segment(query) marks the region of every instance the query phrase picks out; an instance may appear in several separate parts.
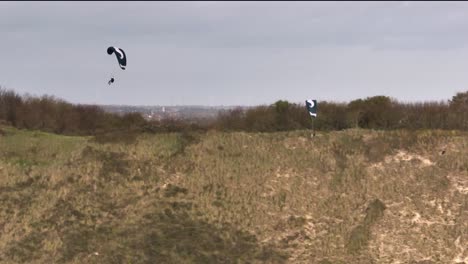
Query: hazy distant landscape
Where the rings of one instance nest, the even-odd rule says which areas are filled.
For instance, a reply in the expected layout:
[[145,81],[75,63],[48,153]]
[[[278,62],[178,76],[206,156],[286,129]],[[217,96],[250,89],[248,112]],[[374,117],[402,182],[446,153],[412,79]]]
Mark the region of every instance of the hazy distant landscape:
[[246,109],[249,107],[233,106],[135,106],[113,105],[101,105],[100,107],[106,111],[112,113],[120,114],[133,113],[140,113],[145,119],[150,120],[159,120],[170,118],[181,119],[185,120],[196,119],[215,119],[221,111],[231,110],[238,108]]

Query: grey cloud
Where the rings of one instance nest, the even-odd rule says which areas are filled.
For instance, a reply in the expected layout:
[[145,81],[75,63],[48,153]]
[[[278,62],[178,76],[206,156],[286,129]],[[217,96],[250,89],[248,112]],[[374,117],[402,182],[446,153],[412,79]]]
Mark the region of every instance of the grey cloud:
[[[468,3],[413,2],[407,8],[399,2],[363,2],[359,3],[347,2],[332,3],[300,2],[264,2],[256,3],[244,2],[236,3],[224,2],[220,3],[148,2],[131,3],[119,2],[99,2],[39,3],[24,3],[11,11],[17,12],[15,20],[3,15],[2,24],[4,29],[12,31],[49,29],[57,34],[73,37],[82,34],[90,37],[98,35],[110,36],[147,37],[153,37],[164,43],[171,43],[177,45],[209,47],[245,47],[254,46],[287,47],[307,47],[321,45],[335,45],[344,46],[353,45],[403,47],[405,42],[409,48],[414,39],[426,42],[422,48],[431,48],[431,43],[435,43],[436,48],[442,45],[452,49],[455,45],[466,46],[468,40],[464,33],[468,30]],[[391,39],[399,39],[400,45],[394,45]],[[30,4],[35,8],[24,8]]]
[[[343,100],[380,93],[415,99],[448,97],[468,81],[461,70],[468,66],[465,62],[468,44],[468,2],[353,2],[107,2],[0,2],[1,57],[4,63],[0,65],[0,85],[7,85],[19,90],[55,94],[71,101],[86,102],[149,104],[246,104],[267,103],[280,98],[302,101],[301,97],[315,94],[320,98]],[[118,80],[113,88],[102,86],[115,65],[105,52],[108,45],[120,46],[128,52],[129,66],[125,74],[118,72]],[[444,82],[449,88],[441,92]],[[407,87],[420,87],[430,92]],[[136,94],[129,95],[130,90]]]

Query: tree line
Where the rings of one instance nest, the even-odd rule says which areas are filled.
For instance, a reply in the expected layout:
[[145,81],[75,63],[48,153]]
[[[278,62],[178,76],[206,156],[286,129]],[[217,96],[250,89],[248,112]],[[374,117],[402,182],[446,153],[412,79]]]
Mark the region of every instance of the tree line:
[[313,120],[309,115],[304,105],[281,100],[269,105],[255,107],[247,110],[237,109],[227,111],[221,114],[216,121],[216,125],[219,129],[263,132],[284,131],[302,129],[311,129],[313,124],[317,130],[327,131],[357,128],[386,130],[397,129],[433,129],[456,130],[468,130],[468,91],[457,93],[451,100],[435,102],[403,103],[386,96],[377,96],[354,100],[348,103],[341,103],[322,101],[318,101],[317,117]]
[[92,135],[103,132],[119,129],[132,129],[140,127],[146,123],[145,119],[138,113],[130,113],[123,115],[119,115],[106,112],[100,107],[93,105],[86,105],[72,104],[60,99],[50,96],[35,97],[27,95],[22,96],[11,90],[7,90],[0,88],[0,120],[12,126],[22,129],[40,130],[42,131],[68,135]]
[[18,128],[30,129],[68,135],[94,135],[114,131],[174,132],[183,131],[206,130],[212,129],[228,131],[268,132],[308,129],[312,128],[312,122],[317,130],[327,131],[354,128],[377,129],[389,130],[394,129],[433,129],[468,130],[468,91],[460,92],[453,96],[451,100],[435,102],[403,103],[386,96],[377,96],[354,100],[348,103],[341,103],[322,101],[318,101],[318,115],[313,122],[304,105],[281,100],[269,105],[262,105],[246,109],[240,108],[221,112],[218,117],[208,122],[185,121],[174,119],[165,119],[158,121],[145,120],[140,113],[127,113],[122,115],[106,112],[97,105],[88,105],[72,104],[52,96],[45,96],[37,97],[26,95],[22,96],[13,91],[0,88],[0,120],[5,123]]

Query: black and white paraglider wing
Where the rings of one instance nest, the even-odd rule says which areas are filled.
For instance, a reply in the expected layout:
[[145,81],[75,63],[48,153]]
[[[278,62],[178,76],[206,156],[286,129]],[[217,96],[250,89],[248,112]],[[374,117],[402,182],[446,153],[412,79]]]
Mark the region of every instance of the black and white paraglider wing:
[[127,65],[127,60],[125,52],[121,49],[116,47],[110,46],[112,47],[108,47],[107,52],[110,55],[115,54],[118,62],[121,69],[124,70]]
[[318,101],[309,99],[307,100],[306,101],[306,107],[311,117],[317,117],[317,102]]

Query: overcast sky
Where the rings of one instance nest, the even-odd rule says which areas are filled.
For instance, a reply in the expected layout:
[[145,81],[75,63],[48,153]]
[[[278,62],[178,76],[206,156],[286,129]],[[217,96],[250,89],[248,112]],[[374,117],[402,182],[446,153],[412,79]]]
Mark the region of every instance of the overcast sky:
[[[448,100],[457,92],[468,91],[468,2],[170,2],[0,2],[0,86],[22,93],[37,95],[52,95],[74,103],[118,104],[135,105],[247,105],[270,104],[279,99],[302,103],[307,98],[341,102],[378,95],[387,95],[402,101],[431,101]],[[126,71],[120,70],[115,55],[109,56],[105,51],[111,45],[122,48],[127,53],[128,65]],[[110,87],[107,82],[113,73],[116,80]]]

